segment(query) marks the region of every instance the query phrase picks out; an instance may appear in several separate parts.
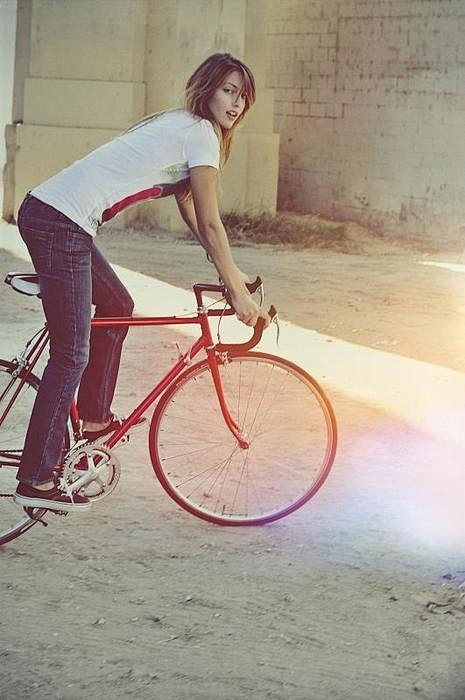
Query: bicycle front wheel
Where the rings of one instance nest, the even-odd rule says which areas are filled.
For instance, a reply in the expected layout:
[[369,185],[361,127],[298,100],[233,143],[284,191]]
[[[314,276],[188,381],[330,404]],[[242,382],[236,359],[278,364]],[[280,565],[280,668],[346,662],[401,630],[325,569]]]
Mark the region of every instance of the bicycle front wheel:
[[224,421],[208,361],[204,360],[186,370],[167,390],[161,399],[152,418],[149,447],[154,471],[164,489],[184,510],[211,522],[226,525],[259,525],[281,518],[296,510],[315,495],[327,477],[334,461],[337,439],[336,421],[330,402],[317,382],[299,367],[284,359],[260,352],[251,352],[218,361],[224,394],[231,413],[249,446],[242,449]]

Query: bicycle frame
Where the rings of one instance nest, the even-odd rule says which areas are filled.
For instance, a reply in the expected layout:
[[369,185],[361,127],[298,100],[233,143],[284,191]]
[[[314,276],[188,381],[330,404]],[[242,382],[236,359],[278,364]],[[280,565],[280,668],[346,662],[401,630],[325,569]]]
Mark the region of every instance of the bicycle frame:
[[[223,392],[220,374],[215,356],[217,352],[217,345],[214,344],[208,320],[208,315],[218,315],[216,311],[210,313],[200,306],[195,317],[178,317],[174,316],[164,317],[112,318],[107,319],[97,318],[92,320],[92,327],[105,327],[156,326],[198,324],[201,329],[201,335],[187,351],[179,359],[163,378],[133,411],[123,423],[120,429],[114,432],[106,443],[110,448],[115,446],[140,417],[161,395],[191,361],[195,357],[203,350],[205,350],[219,401],[222,414],[229,429],[237,440],[241,448],[247,448],[249,443],[241,436],[239,427],[232,417]],[[77,412],[71,420],[78,421],[77,408],[74,403],[72,410]]]
[[[152,317],[126,317],[92,318],[91,327],[116,327],[186,325],[200,325],[200,336],[193,344],[186,353],[182,354],[174,365],[124,421],[119,430],[115,431],[104,443],[110,448],[114,447],[124,436],[143,414],[160,396],[202,350],[206,352],[221,410],[226,424],[241,448],[247,449],[248,443],[241,434],[239,427],[232,417],[224,395],[217,359],[218,354],[230,352],[237,353],[248,349],[257,343],[262,333],[255,328],[254,337],[246,343],[236,344],[214,343],[208,318],[214,316],[232,315],[234,311],[230,308],[223,310],[208,310],[203,306],[201,296],[203,291],[219,291],[212,285],[196,285],[194,288],[199,306],[196,315],[185,317],[172,316]],[[0,416],[0,426],[16,399],[29,374],[33,371],[49,340],[47,326],[44,326],[28,343],[24,351],[18,358],[18,371],[26,370],[10,401]],[[72,402],[70,417],[75,441],[82,439],[80,419],[76,403]],[[35,339],[32,348],[27,350]]]

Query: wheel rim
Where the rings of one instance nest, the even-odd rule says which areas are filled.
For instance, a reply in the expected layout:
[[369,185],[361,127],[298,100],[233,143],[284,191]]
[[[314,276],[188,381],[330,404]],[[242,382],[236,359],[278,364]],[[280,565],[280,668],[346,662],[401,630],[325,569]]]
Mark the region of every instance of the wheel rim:
[[[16,490],[17,482],[16,475],[32,410],[40,381],[34,374],[29,374],[23,383],[21,372],[16,376],[17,364],[0,360],[0,517],[0,546],[24,533],[38,521],[27,514],[23,508],[15,503],[13,496]],[[69,448],[72,433],[70,423],[64,441],[65,450]],[[4,415],[7,408],[17,389],[21,384],[21,389],[10,410]],[[41,509],[32,509],[34,517],[42,517],[45,511]]]
[[0,545],[12,539],[31,527],[36,522],[27,515],[23,509],[14,502],[13,495],[17,487],[16,473],[23,447],[26,432],[38,386],[38,380],[32,374],[26,381],[8,414],[3,416],[4,412],[20,383],[20,377],[14,377],[16,366],[12,363],[1,362],[0,367],[0,419],[3,418],[0,429]]
[[315,494],[327,476],[334,459],[336,440],[336,428],[333,412],[325,396],[314,380],[291,363],[271,356],[251,353],[237,358],[220,367],[225,394],[233,416],[251,443],[248,449],[242,451],[223,421],[207,363],[201,363],[187,372],[163,398],[154,417],[151,434],[155,471],[164,488],[186,510],[208,520],[224,524],[257,524],[275,520],[295,510]]

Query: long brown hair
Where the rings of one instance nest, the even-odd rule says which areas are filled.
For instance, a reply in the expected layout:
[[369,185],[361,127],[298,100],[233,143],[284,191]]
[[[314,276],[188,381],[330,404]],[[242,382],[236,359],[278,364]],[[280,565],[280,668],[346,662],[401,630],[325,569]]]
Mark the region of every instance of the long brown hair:
[[[223,164],[228,160],[230,154],[234,130],[242,120],[248,110],[255,101],[255,81],[252,72],[242,61],[228,53],[216,53],[207,58],[193,73],[187,82],[185,96],[185,106],[187,110],[194,114],[210,121],[213,125],[220,141],[221,160]],[[245,106],[243,111],[231,128],[224,128],[216,121],[209,108],[209,103],[215,92],[225,81],[226,77],[233,71],[238,71],[242,77],[242,84],[241,89],[245,96]]]

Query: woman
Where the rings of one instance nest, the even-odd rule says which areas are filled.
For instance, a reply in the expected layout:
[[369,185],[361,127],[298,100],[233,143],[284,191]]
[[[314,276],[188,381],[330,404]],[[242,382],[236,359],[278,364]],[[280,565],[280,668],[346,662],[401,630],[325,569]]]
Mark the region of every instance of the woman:
[[214,54],[204,61],[187,82],[185,108],[150,116],[37,187],[28,194],[18,213],[18,225],[40,279],[42,301],[50,333],[50,359],[45,369],[31,417],[18,476],[16,500],[20,505],[65,511],[88,509],[91,501],[79,493],[70,495],[54,483],[52,476],[61,459],[62,444],[71,403],[78,385],[78,405],[85,437],[92,441],[109,434],[120,425],[110,409],[116,382],[122,345],[127,329],[90,329],[92,302],[98,316],[129,316],[133,309],[132,299],[93,242],[98,227],[128,206],[144,199],[172,195],[176,197],[181,216],[205,248],[230,293],[238,318],[252,327],[261,316],[268,323],[267,315],[253,300],[245,285],[246,277],[234,263],[218,209],[216,190],[217,171],[229,156],[233,132],[255,100],[254,78],[248,67],[230,54]]

